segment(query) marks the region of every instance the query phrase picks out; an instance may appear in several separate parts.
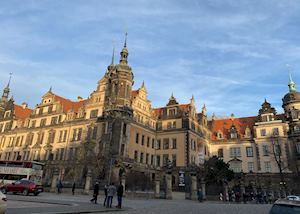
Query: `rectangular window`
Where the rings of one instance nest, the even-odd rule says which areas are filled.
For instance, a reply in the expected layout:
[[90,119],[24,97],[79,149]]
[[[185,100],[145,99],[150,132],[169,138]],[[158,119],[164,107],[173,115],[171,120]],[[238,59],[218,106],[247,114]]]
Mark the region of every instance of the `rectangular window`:
[[260,132],[261,137],[262,136],[266,136],[266,129],[261,129]]
[[156,148],[155,147],[155,141],[153,137],[152,142],[152,149]]
[[49,106],[48,109],[48,113],[52,113],[53,111],[53,106]]
[[177,140],[178,139],[174,138],[172,140],[172,149],[177,149]]
[[52,117],[51,120],[51,125],[53,125],[57,124],[58,118],[59,117]]
[[241,157],[241,155],[240,148],[238,147],[232,147],[234,148],[230,148],[230,157],[232,158],[237,157]]
[[169,149],[169,138],[164,138],[163,141],[163,149]]
[[158,167],[159,167],[161,163],[160,162],[160,155],[157,155],[156,158],[156,162]]
[[66,142],[67,138],[67,130],[64,131],[63,142]]
[[246,147],[246,151],[247,157],[253,157],[253,148],[251,147]]
[[97,110],[92,110],[90,113],[90,118],[96,118],[98,115],[98,110],[96,109]]
[[93,128],[92,139],[95,139],[93,140],[97,139],[97,135],[98,127],[97,126]]
[[271,172],[271,163],[268,161],[264,163],[265,165],[265,171],[267,172]]
[[176,154],[172,154],[172,166],[176,167],[177,165],[177,159]]
[[279,134],[279,129],[277,128],[273,128],[273,134],[274,136],[278,136]]
[[136,133],[136,141],[135,139],[137,145],[138,143],[139,145],[139,133]]
[[147,147],[151,146],[150,145],[150,137],[147,137]]
[[269,146],[268,145],[264,145],[262,146],[263,152],[263,156],[269,156]]
[[138,160],[138,151],[135,151],[134,154],[134,159],[136,163]]
[[141,153],[140,156],[140,163],[143,163],[144,161],[144,153]]
[[33,120],[31,123],[31,127],[34,128],[36,127],[36,120]]
[[248,171],[250,172],[254,172],[254,162],[248,162]]
[[82,132],[82,128],[79,128],[78,131],[77,139],[75,140],[79,140],[77,141],[81,140]]
[[60,151],[60,160],[63,160],[64,156],[64,148],[61,148]]
[[147,152],[146,157],[146,162],[144,163],[149,164],[149,154]]
[[143,135],[142,134],[141,145],[144,145],[144,140],[145,136]]
[[218,156],[219,158],[223,158],[224,154],[223,153],[223,149],[221,148],[222,149],[218,149]]
[[160,150],[161,148],[161,140],[159,138],[157,141],[157,150]]
[[41,120],[40,127],[42,127],[46,126],[46,119],[45,118]]
[[151,165],[154,165],[154,155],[151,155]]
[[164,154],[163,157],[163,166],[166,166],[168,162],[169,158],[169,155],[168,154]]

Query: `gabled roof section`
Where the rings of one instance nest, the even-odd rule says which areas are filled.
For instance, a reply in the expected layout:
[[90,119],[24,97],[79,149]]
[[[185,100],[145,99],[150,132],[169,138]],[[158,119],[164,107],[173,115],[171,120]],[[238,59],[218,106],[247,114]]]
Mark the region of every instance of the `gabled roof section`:
[[61,106],[62,104],[63,110],[66,114],[69,110],[75,111],[73,112],[78,112],[79,109],[84,106],[87,101],[88,100],[83,100],[76,102],[70,100],[57,95],[54,95],[54,100],[60,102]]
[[33,110],[28,108],[25,108],[19,105],[14,104],[14,112],[16,119],[25,120],[27,117],[28,119],[30,115]]
[[222,132],[223,136],[223,139],[226,140],[230,139],[230,128],[234,125],[236,129],[239,136],[239,139],[244,139],[245,131],[248,127],[250,129],[252,134],[253,134],[253,127],[255,124],[256,118],[254,115],[253,117],[233,118],[235,119],[227,118],[229,119],[212,120],[210,123],[212,135],[212,140],[218,140],[217,138],[217,134],[219,131]]

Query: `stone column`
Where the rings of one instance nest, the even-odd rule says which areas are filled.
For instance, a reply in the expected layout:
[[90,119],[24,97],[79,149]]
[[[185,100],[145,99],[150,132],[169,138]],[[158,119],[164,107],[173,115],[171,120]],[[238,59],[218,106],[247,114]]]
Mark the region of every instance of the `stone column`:
[[171,172],[168,172],[165,177],[166,177],[166,199],[172,199],[172,176]]
[[156,174],[155,179],[155,198],[159,199],[160,197],[160,178],[158,174]]
[[206,200],[206,186],[205,182],[203,178],[201,178],[201,187],[203,196],[203,200]]
[[52,180],[51,183],[51,187],[50,192],[56,192],[56,188],[58,181],[59,173],[57,168],[55,168],[53,174]]
[[195,174],[193,174],[195,173],[191,174],[191,200],[197,200],[197,178]]
[[84,190],[84,194],[89,194],[91,185],[92,177],[92,173],[90,169],[89,168],[87,174],[86,178]]

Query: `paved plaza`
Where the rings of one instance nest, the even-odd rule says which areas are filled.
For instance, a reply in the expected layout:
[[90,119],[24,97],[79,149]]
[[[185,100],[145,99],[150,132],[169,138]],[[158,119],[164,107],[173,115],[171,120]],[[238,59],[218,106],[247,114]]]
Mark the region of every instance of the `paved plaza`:
[[267,214],[271,206],[272,205],[250,204],[226,204],[218,202],[208,202],[200,203],[193,201],[185,200],[179,197],[173,200],[139,199],[125,199],[124,202],[125,207],[121,210],[115,208],[107,209],[102,206],[103,196],[99,196],[99,204],[93,204],[89,202],[90,196],[84,195],[75,195],[75,196],[64,194],[59,195],[50,193],[44,193],[37,197],[31,196],[24,197],[26,196],[8,194],[8,214],[24,214],[29,213],[36,214],[65,213],[63,214],[72,213],[115,213],[117,212],[125,214],[137,214],[141,213],[150,214],[155,214],[159,213],[168,214],[195,213],[215,214],[228,213],[233,214],[237,213],[258,214]]

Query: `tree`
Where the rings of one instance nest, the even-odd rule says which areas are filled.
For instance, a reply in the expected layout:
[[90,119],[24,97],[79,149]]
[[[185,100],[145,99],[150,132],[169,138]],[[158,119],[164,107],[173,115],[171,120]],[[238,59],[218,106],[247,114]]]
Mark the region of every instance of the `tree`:
[[205,160],[203,171],[204,177],[207,184],[224,184],[224,182],[226,182],[231,181],[234,177],[234,172],[230,169],[229,168],[229,164],[224,162],[224,161],[216,156],[213,156],[206,161]]
[[273,157],[279,170],[280,178],[280,185],[283,185],[285,191],[287,191],[285,178],[284,175],[284,170],[288,168],[288,166],[284,164],[288,160],[283,156],[282,147],[280,141],[280,139],[278,135],[273,134],[270,138],[271,143],[272,147],[272,152],[269,153],[273,156]]

